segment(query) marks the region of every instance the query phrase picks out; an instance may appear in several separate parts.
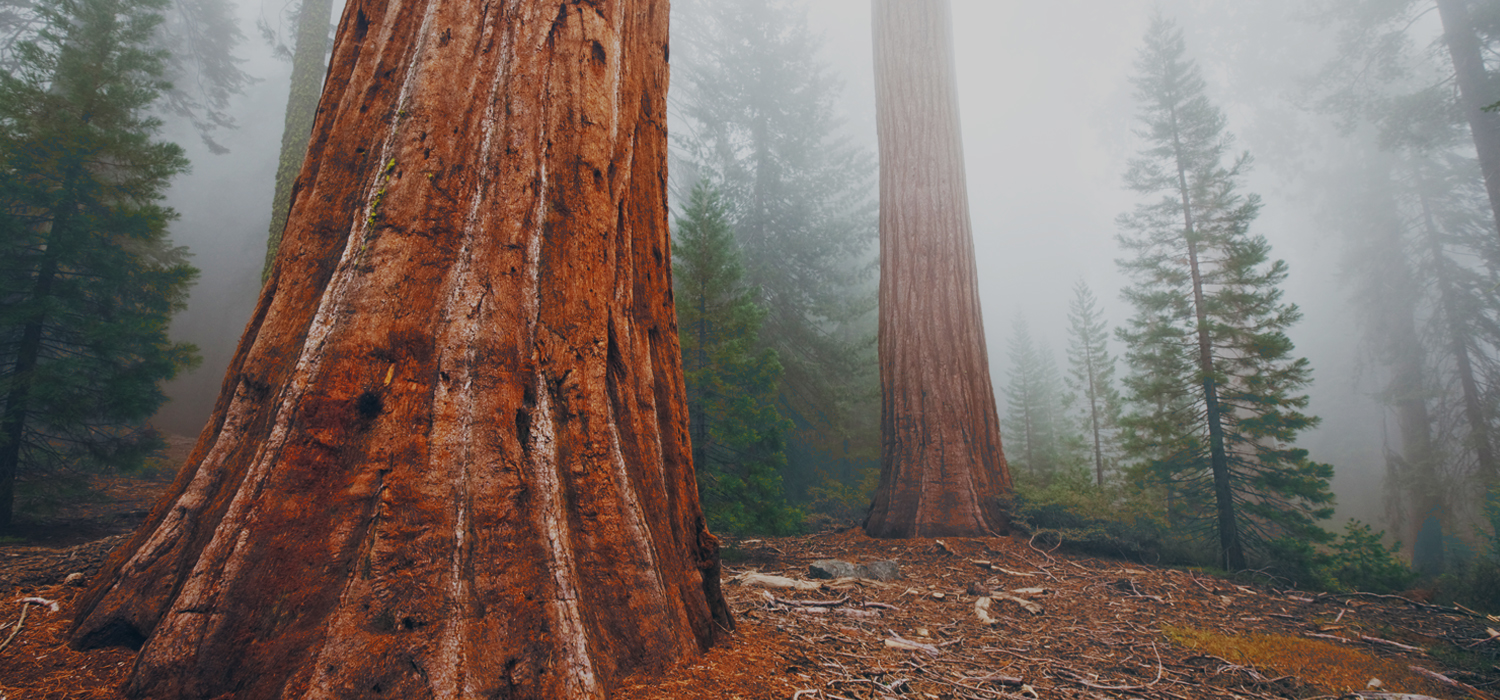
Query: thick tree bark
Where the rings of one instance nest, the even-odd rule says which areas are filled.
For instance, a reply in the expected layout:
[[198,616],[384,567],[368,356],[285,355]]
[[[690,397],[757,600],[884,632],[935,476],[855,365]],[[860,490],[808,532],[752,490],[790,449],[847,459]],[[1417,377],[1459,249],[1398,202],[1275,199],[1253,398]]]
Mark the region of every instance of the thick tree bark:
[[960,535],[979,536],[1006,531],[1009,520],[998,499],[1010,489],[1010,475],[1003,455],[984,338],[968,209],[951,41],[951,21],[948,0],[873,0],[877,119],[880,149],[880,220],[881,254],[879,355],[882,392],[882,476],[864,530],[875,537]]
[[1497,230],[1500,236],[1500,113],[1484,111],[1484,107],[1495,103],[1500,94],[1484,66],[1483,49],[1464,0],[1435,0],[1445,33],[1445,41],[1454,67],[1461,105],[1471,130]]
[[667,3],[625,0],[578,4],[556,0],[354,0],[346,9],[280,254],[228,372],[213,417],[170,492],[102,572],[81,605],[71,636],[76,646],[145,643],[125,690],[135,698],[601,698],[622,674],[654,670],[700,651],[730,619],[718,587],[717,543],[705,528],[694,485],[670,275],[666,206]]
[[302,0],[298,14],[291,74],[269,228],[266,259],[262,270],[262,282],[269,277],[283,233],[290,208],[292,189],[304,159],[318,104],[326,69],[324,59],[328,45],[328,30],[333,0]]

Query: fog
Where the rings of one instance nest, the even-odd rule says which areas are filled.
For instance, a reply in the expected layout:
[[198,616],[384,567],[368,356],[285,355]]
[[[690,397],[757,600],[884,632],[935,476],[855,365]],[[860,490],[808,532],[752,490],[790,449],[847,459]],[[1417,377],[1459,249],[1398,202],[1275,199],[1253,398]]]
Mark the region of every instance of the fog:
[[[1317,29],[1294,18],[1296,2],[1148,2],[1144,0],[1017,2],[954,0],[955,42],[972,221],[991,368],[1000,404],[1007,374],[1006,341],[1014,318],[1023,312],[1035,335],[1062,361],[1068,301],[1075,281],[1084,279],[1103,301],[1110,324],[1119,324],[1131,313],[1118,294],[1125,281],[1116,268],[1115,218],[1138,201],[1121,183],[1126,161],[1138,145],[1133,135],[1132,62],[1154,7],[1178,20],[1240,147],[1254,154],[1258,164],[1245,189],[1264,197],[1263,212],[1251,231],[1270,238],[1274,255],[1290,263],[1285,299],[1301,306],[1306,317],[1290,334],[1315,371],[1310,411],[1324,422],[1300,441],[1317,460],[1334,464],[1341,514],[1379,522],[1383,417],[1361,356],[1347,292],[1338,272],[1342,241],[1318,225],[1308,182],[1328,139],[1339,138],[1328,120],[1295,108],[1299,80],[1318,62],[1326,44]],[[233,350],[256,299],[290,65],[275,59],[253,26],[256,19],[277,14],[280,6],[240,6],[246,38],[239,52],[258,82],[234,103],[238,128],[217,137],[231,152],[211,156],[188,127],[171,124],[165,135],[189,148],[194,170],[174,183],[169,202],[182,216],[171,229],[178,244],[189,246],[202,273],[187,310],[173,322],[176,336],[200,345],[205,363],[168,387],[173,400],[159,414],[158,424],[177,433],[196,434],[211,409]],[[824,57],[845,84],[841,102],[850,135],[875,151],[869,7],[867,0],[809,0],[807,19],[826,39]]]

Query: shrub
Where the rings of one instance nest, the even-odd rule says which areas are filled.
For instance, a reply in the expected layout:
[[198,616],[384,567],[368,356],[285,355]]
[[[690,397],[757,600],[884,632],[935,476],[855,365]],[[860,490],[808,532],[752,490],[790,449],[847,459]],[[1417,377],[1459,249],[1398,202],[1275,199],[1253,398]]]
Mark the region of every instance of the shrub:
[[1342,535],[1333,537],[1327,546],[1320,547],[1306,540],[1285,537],[1272,541],[1265,552],[1266,572],[1304,589],[1392,593],[1410,588],[1419,579],[1419,574],[1396,556],[1400,546],[1386,547],[1382,542],[1383,532],[1374,532],[1370,526],[1351,518]]
[[857,483],[849,483],[837,480],[820,470],[821,483],[808,489],[809,500],[808,506],[811,511],[807,524],[813,530],[824,529],[828,526],[857,523],[863,519],[871,504],[875,490],[878,485],[879,469],[872,467],[864,467],[857,470]]
[[1064,471],[1052,475],[1045,483],[1018,476],[1012,497],[1004,504],[1011,514],[1013,524],[1027,533],[1051,532],[1059,537],[1064,546],[1082,551],[1138,559],[1160,560],[1167,529],[1166,522],[1141,499],[1132,497],[1132,491],[1116,486],[1099,487],[1093,484],[1089,474],[1083,471]]
[[1500,559],[1481,556],[1455,562],[1439,580],[1439,597],[1443,602],[1460,604],[1488,614],[1500,614]]
[[1330,545],[1329,573],[1341,589],[1381,593],[1390,593],[1410,588],[1419,579],[1419,574],[1397,557],[1400,545],[1383,546],[1381,533],[1373,532],[1370,526],[1352,518],[1346,525],[1344,534]]

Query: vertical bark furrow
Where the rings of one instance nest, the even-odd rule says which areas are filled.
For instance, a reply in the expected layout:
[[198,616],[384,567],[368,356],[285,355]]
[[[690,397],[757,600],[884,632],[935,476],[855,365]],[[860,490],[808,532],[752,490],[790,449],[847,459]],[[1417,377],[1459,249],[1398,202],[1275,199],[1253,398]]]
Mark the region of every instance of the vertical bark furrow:
[[122,562],[106,570],[77,623],[75,643],[124,621],[149,640],[128,690],[136,698],[454,697],[601,698],[621,673],[657,670],[708,644],[728,612],[717,590],[717,549],[704,528],[693,483],[670,290],[665,212],[665,10],[624,0],[585,6],[554,0],[513,0],[500,10],[473,0],[364,0],[346,8],[326,89],[278,260],[262,299],[265,321],[249,328],[233,363],[240,374],[173,492],[186,511],[162,506]]
[[598,681],[589,651],[589,635],[583,620],[577,587],[577,564],[574,557],[572,533],[566,511],[570,505],[564,498],[564,484],[553,425],[553,413],[546,373],[538,373],[536,381],[537,406],[534,414],[537,418],[532,434],[531,465],[538,501],[536,508],[539,529],[545,542],[548,556],[546,564],[551,580],[549,607],[556,645],[555,658],[562,659],[561,697],[596,697],[599,693]]

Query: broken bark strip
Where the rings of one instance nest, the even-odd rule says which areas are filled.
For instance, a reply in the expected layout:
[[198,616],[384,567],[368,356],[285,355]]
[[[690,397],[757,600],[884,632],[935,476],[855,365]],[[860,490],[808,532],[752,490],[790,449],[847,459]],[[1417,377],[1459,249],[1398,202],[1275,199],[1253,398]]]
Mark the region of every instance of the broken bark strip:
[[693,478],[670,277],[665,204],[666,5],[625,0],[592,4],[516,0],[500,6],[469,0],[360,0],[347,6],[280,253],[228,374],[212,419],[169,493],[100,575],[80,609],[71,637],[77,646],[126,645],[142,648],[126,694],[154,698],[442,697],[601,698],[623,670],[650,672],[698,651],[731,619],[718,589],[717,543],[703,525]]

